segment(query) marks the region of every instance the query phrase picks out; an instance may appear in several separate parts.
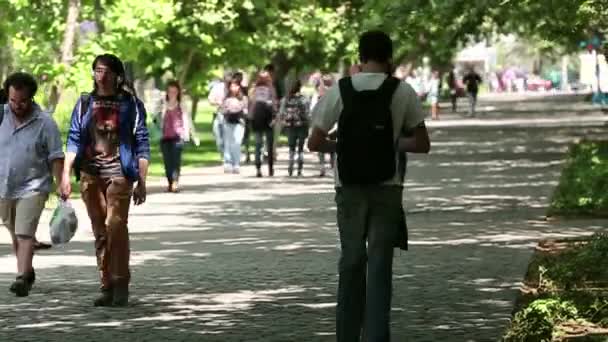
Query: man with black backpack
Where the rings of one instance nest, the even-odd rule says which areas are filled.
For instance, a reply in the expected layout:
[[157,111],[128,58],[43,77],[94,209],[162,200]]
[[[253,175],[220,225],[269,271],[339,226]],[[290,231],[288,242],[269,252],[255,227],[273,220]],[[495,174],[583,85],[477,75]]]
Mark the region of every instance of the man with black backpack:
[[97,261],[101,279],[101,294],[94,302],[94,306],[126,306],[128,302],[128,288],[130,280],[129,261],[130,255],[127,223],[131,196],[136,206],[146,201],[146,180],[150,155],[149,136],[146,124],[146,112],[143,104],[137,97],[133,89],[126,83],[124,66],[119,58],[110,54],[104,54],[96,57],[92,65],[92,74],[95,88],[91,94],[82,95],[72,112],[71,125],[69,130],[61,191],[62,197],[67,198],[72,194],[69,179],[72,166],[80,184],[81,194],[90,218],[95,239]]
[[[430,141],[424,122],[425,115],[415,91],[408,85],[390,76],[392,52],[392,41],[384,32],[372,31],[363,34],[359,40],[360,73],[344,78],[323,97],[313,111],[312,131],[307,145],[311,151],[326,152],[337,152],[338,159],[335,172],[337,217],[341,246],[336,322],[337,342],[361,341],[362,332],[365,341],[390,341],[389,327],[392,289],[392,262],[394,248],[402,242],[405,227],[405,220],[402,202],[403,182],[398,166],[399,154],[403,152],[428,153],[430,149]],[[327,132],[338,122],[337,140],[331,140]],[[413,132],[408,136],[402,135],[403,130]]]

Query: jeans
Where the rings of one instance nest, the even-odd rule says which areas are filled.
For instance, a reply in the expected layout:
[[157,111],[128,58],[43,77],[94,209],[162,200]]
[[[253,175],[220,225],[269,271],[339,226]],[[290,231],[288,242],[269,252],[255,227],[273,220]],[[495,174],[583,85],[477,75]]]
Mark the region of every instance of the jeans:
[[469,115],[474,115],[477,101],[477,92],[468,92],[468,96],[470,105]]
[[108,289],[118,286],[127,286],[130,281],[129,261],[130,255],[127,223],[133,184],[124,177],[114,177],[110,179],[105,179],[82,172],[80,182],[82,198],[85,204],[91,222],[95,240],[97,263],[100,273],[102,289]]
[[296,147],[297,149],[298,172],[302,172],[304,157],[304,144],[308,134],[308,127],[304,126],[300,127],[291,127],[287,128],[288,141],[289,151],[289,159],[288,170],[290,174],[293,172],[296,153]]
[[[326,153],[319,152],[318,155],[319,159],[320,167],[321,172],[324,173],[326,169],[325,167],[326,163]],[[336,156],[335,153],[329,153],[329,156],[330,168],[333,168],[335,164],[335,160]]]
[[[274,159],[272,148],[274,141],[274,134],[273,129],[270,127],[266,129],[261,131],[254,131],[255,137],[255,164],[258,171],[261,167],[262,161],[262,148],[266,145],[268,156],[268,162],[269,172],[273,171],[273,167]],[[266,140],[265,143],[264,145],[264,140]]]
[[244,146],[244,150],[246,157],[246,162],[249,163],[250,159],[250,150],[251,138],[250,140],[251,132],[251,120],[246,118],[245,121],[244,134],[242,144],[243,148]]
[[173,183],[178,181],[180,176],[181,168],[183,145],[183,141],[178,138],[173,139],[165,139],[161,140],[160,146],[163,157],[164,166],[165,170],[165,174],[169,184]]
[[244,133],[244,128],[243,124],[237,123],[224,123],[223,127],[224,147],[224,168],[231,168],[235,170],[238,170],[240,166],[241,152],[241,144],[243,139]]
[[336,317],[337,342],[351,342],[360,341],[363,333],[366,342],[390,342],[390,330],[389,326],[392,292],[392,268],[394,247],[400,236],[400,230],[404,225],[402,201],[402,187],[396,186],[370,185],[372,186],[346,186],[336,188],[337,217],[341,246],[341,254],[339,262],[339,274],[338,299]]
[[224,142],[223,139],[223,123],[224,125],[223,115],[219,113],[216,113],[212,122],[212,128],[216,143],[217,148],[221,155],[223,155]]

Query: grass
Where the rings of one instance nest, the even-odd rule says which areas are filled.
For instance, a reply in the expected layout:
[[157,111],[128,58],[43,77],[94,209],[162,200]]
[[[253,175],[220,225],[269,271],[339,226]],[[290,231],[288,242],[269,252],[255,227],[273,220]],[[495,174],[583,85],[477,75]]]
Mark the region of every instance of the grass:
[[554,193],[547,216],[579,217],[581,216],[608,217],[608,141],[584,141],[571,147],[568,159],[561,175],[559,184]]

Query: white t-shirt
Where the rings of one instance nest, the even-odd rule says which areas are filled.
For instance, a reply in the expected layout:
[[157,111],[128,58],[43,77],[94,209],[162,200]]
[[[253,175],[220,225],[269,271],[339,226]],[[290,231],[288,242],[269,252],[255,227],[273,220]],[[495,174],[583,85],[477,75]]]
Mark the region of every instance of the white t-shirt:
[[[393,119],[394,139],[396,142],[403,128],[410,130],[414,128],[424,121],[426,113],[422,111],[421,104],[416,93],[412,87],[404,82],[400,82],[392,98],[391,109]],[[328,90],[315,106],[312,113],[312,118],[313,127],[317,127],[327,132],[336,124],[343,109],[342,101],[340,96],[339,83],[337,83]],[[385,73],[359,73],[352,76],[352,81],[355,91],[372,90],[378,89],[387,77]],[[397,169],[394,176],[391,180],[383,183],[387,185],[401,185],[402,183]],[[336,186],[341,186],[337,170],[340,166],[336,162],[335,182]],[[398,161],[398,152],[395,157]]]

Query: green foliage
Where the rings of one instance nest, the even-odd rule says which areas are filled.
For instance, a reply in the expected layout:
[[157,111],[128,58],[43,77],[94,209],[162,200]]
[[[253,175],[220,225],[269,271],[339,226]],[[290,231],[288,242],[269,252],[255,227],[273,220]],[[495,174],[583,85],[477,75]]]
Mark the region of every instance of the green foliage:
[[570,302],[552,298],[550,299],[539,299],[534,301],[523,310],[517,313],[514,317],[511,328],[506,335],[504,340],[511,342],[551,342],[553,335],[555,326],[570,319],[574,319],[578,316],[578,311],[574,304]]
[[608,284],[608,268],[606,265],[608,258],[608,233],[597,233],[591,238],[589,242],[566,251],[554,257],[552,262],[546,268],[544,274],[556,287],[567,290],[576,287],[585,287],[585,283],[602,281]]
[[584,141],[571,148],[568,160],[562,172],[559,184],[553,195],[548,215],[573,216],[583,215],[602,216],[608,216],[608,141]]
[[505,336],[505,341],[552,341],[552,337],[560,334],[560,324],[567,322],[586,325],[595,324],[604,327],[608,327],[608,296],[606,290],[602,291],[597,289],[608,286],[608,269],[606,269],[606,260],[608,260],[608,233],[597,233],[584,243],[579,243],[564,251],[557,253],[548,253],[532,261],[538,264],[540,277],[539,290],[540,297],[515,314],[510,328]]

